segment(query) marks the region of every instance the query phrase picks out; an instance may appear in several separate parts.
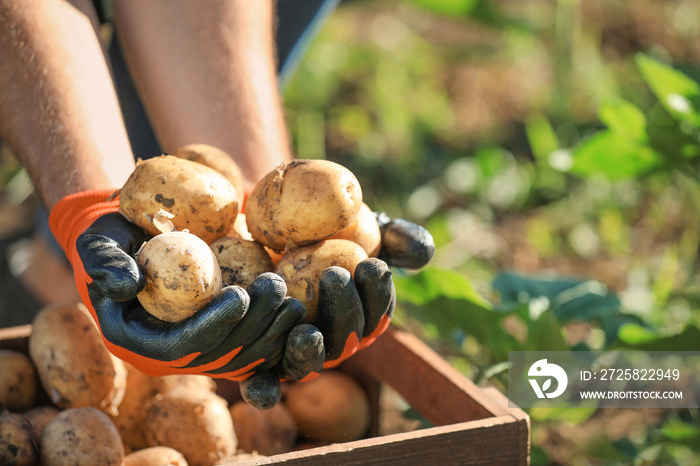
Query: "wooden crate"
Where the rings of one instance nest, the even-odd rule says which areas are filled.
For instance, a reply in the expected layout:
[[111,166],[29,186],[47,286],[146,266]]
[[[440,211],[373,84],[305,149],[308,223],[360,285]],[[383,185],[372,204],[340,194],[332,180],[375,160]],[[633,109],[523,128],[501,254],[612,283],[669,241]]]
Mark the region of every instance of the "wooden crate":
[[[442,358],[412,334],[393,326],[370,347],[358,353],[344,364],[343,370],[389,386],[402,396],[412,407],[435,426],[410,432],[376,437],[228,464],[249,465],[275,464],[296,465],[421,465],[438,464],[442,466],[457,465],[529,465],[530,435],[529,417],[522,410],[508,406],[508,399],[494,388],[480,388],[459,373]],[[31,325],[0,329],[0,348],[14,349],[26,352]]]

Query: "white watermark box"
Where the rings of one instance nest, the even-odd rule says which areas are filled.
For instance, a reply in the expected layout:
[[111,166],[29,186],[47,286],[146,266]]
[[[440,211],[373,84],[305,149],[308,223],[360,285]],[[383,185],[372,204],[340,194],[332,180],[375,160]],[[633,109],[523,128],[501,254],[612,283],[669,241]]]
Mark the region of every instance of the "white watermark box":
[[592,406],[607,408],[694,408],[700,407],[700,352],[584,351],[509,352],[508,397],[510,401],[521,408],[538,407],[558,408]]

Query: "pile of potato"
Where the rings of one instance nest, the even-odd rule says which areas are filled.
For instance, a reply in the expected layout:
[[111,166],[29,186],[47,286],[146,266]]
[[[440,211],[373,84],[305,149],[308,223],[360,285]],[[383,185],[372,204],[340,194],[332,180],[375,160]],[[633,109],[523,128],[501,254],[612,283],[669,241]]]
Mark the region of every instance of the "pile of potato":
[[340,372],[325,372],[312,382],[283,384],[283,402],[268,410],[260,411],[236,397],[235,383],[227,381],[225,385],[205,376],[187,375],[157,377],[147,376],[112,356],[107,350],[92,319],[83,304],[46,306],[36,317],[30,338],[28,355],[18,351],[0,349],[0,465],[113,465],[118,466],[211,465],[253,457],[274,455],[305,447],[359,439],[366,435],[370,422],[370,405],[365,391],[354,379]]
[[146,277],[147,286],[138,297],[145,309],[162,320],[175,322],[192,315],[224,285],[248,286],[256,276],[266,272],[275,272],[285,280],[289,295],[300,300],[307,308],[306,322],[316,322],[318,301],[318,284],[321,272],[329,266],[341,266],[352,273],[360,261],[378,254],[381,244],[380,228],[372,211],[363,201],[359,182],[348,169],[331,161],[298,159],[278,166],[256,184],[248,199],[244,200],[240,170],[230,157],[212,146],[197,144],[182,148],[174,153],[139,162],[134,171],[119,193],[121,214],[154,236],[138,253],[138,262]]

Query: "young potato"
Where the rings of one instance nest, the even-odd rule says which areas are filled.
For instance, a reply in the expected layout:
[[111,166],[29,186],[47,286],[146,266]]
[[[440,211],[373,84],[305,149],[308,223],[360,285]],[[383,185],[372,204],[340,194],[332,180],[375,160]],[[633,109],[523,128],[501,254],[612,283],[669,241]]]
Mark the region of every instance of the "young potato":
[[40,406],[32,408],[24,412],[23,416],[28,419],[32,426],[32,429],[37,439],[41,438],[43,431],[48,423],[60,412],[56,407],[47,405],[45,406]]
[[8,350],[0,350],[0,366],[2,369],[0,372],[0,407],[5,408],[11,411],[23,411],[33,406],[36,401],[36,390],[38,381],[34,365],[30,358],[25,354],[18,351]]
[[211,300],[221,287],[221,272],[215,255],[206,243],[194,235],[187,232],[176,231],[157,235],[148,241],[138,253],[137,262],[146,279],[146,286],[137,296],[138,300],[148,312],[159,319],[169,322],[177,322],[190,316]]
[[161,446],[155,446],[142,449],[131,453],[125,456],[122,466],[188,466],[187,462],[182,454],[173,448]]
[[98,330],[84,305],[78,303],[69,305],[54,304],[44,307],[35,317],[29,341],[29,354],[36,367],[40,381],[53,404],[62,409],[88,406],[97,408],[114,415],[125,393],[127,372],[123,362],[112,355],[105,346]]
[[222,282],[228,285],[237,285],[245,288],[258,276],[263,273],[274,271],[274,265],[269,255],[263,245],[257,242],[227,236],[218,239],[210,246],[217,259],[221,270]]
[[161,209],[173,215],[172,222],[177,230],[188,230],[208,244],[227,233],[233,224],[240,208],[236,189],[223,175],[202,164],[166,155],[139,162],[119,193],[120,211],[124,216],[150,234],[156,236],[160,231],[153,222],[153,218]]
[[30,422],[22,415],[14,413],[8,413],[0,415],[0,464],[4,465],[23,466],[34,466],[38,463],[39,457],[38,440],[34,433]]
[[40,442],[41,461],[44,466],[94,465],[113,466],[118,466],[122,465],[125,453],[119,433],[109,417],[103,412],[91,407],[72,408],[62,411],[49,422],[42,435]]
[[278,263],[275,272],[283,278],[287,284],[288,290],[288,295],[297,298],[306,306],[307,312],[304,321],[313,323],[317,320],[319,296],[319,282],[321,274],[327,267],[336,266],[344,268],[353,274],[358,263],[367,258],[367,254],[361,246],[351,241],[340,239],[328,239],[287,252]]
[[160,376],[160,393],[165,393],[169,390],[183,386],[193,390],[206,390],[211,392],[215,392],[217,388],[217,384],[215,380],[205,375],[187,374],[178,374],[176,375]]
[[345,228],[352,223],[358,214],[362,203],[362,192],[356,177],[346,168],[336,163],[325,160],[309,160],[299,159],[279,166],[258,182],[251,193],[246,204],[246,218],[248,229],[255,240],[276,251],[283,251],[289,242],[297,246],[309,244],[329,237]]
[[293,450],[298,434],[296,422],[285,405],[280,403],[267,410],[260,410],[243,401],[238,401],[229,408],[237,436],[239,449],[249,453],[257,452],[263,455],[269,456],[288,452]]
[[379,225],[373,212],[364,202],[356,219],[347,227],[329,238],[330,239],[344,239],[352,241],[363,247],[367,253],[369,257],[377,257],[381,247],[381,233]]
[[340,372],[332,372],[324,371],[315,379],[308,382],[291,384],[286,394],[285,403],[297,423],[301,435],[313,440],[331,443],[352,441],[362,438],[370,427],[371,415],[368,397],[357,381],[348,375]]
[[237,440],[227,402],[216,394],[206,390],[192,390],[187,387],[178,387],[158,395],[151,400],[146,408],[145,428],[148,441],[150,446],[165,446],[173,448],[182,453],[190,466],[210,466],[233,454],[236,448]]
[[128,453],[148,447],[144,428],[145,406],[151,399],[161,391],[163,383],[160,377],[149,376],[128,365],[128,374],[125,395],[120,405],[118,414],[111,416],[112,421],[119,432],[126,451]]
[[239,167],[229,154],[218,148],[207,144],[198,143],[200,144],[191,144],[181,147],[172,155],[176,157],[188,160],[205,165],[215,170],[229,180],[236,190],[238,197],[239,206],[243,205],[244,192],[245,193],[242,173]]

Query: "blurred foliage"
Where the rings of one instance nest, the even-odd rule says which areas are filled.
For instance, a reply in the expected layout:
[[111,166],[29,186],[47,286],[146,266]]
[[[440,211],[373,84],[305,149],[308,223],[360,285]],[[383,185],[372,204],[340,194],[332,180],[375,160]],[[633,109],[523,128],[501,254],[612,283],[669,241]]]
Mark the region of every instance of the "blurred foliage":
[[[436,239],[437,253],[428,269],[395,272],[399,301],[395,320],[420,335],[474,382],[506,389],[508,351],[560,349],[700,350],[700,282],[698,278],[700,175],[700,3],[690,0],[409,0],[353,0],[342,3],[312,47],[284,96],[294,147],[301,158],[329,158],[350,167],[361,182],[366,202],[373,208],[424,224]],[[698,410],[610,411],[586,407],[566,410],[528,410],[532,420],[532,464],[698,464],[700,422]]]

